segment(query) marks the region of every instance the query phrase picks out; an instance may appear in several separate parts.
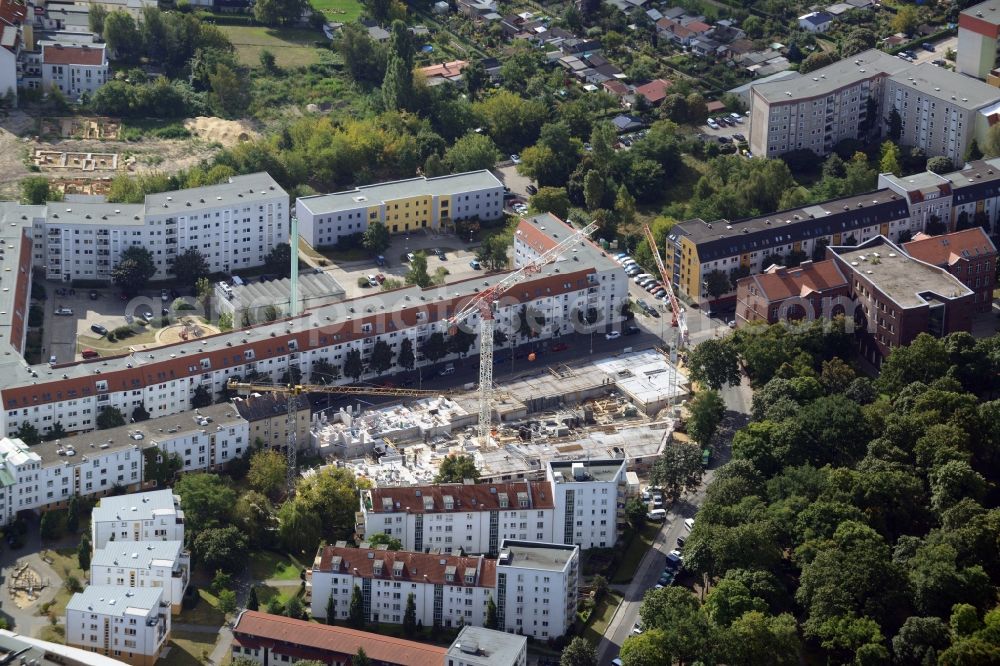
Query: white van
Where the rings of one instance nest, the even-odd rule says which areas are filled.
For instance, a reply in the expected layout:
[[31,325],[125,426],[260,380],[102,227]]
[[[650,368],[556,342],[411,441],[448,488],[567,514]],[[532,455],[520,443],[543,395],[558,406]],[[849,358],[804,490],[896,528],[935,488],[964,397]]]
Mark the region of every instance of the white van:
[[694,524],[694,519],[692,518],[688,518],[684,520],[684,526],[689,533],[693,528]]
[[651,521],[661,522],[666,520],[667,515],[665,509],[659,508],[661,509],[654,509],[650,510],[647,514],[647,519]]

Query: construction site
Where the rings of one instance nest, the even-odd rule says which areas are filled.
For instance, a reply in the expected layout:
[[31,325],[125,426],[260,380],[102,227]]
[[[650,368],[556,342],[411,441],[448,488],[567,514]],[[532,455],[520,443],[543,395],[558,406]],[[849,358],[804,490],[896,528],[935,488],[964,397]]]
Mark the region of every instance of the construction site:
[[366,409],[326,411],[315,416],[311,432],[312,447],[324,459],[352,469],[358,477],[368,479],[376,486],[431,484],[443,459],[450,454],[472,455],[484,481],[540,478],[548,460],[628,458],[632,470],[643,470],[653,463],[673,431],[679,409],[688,392],[688,378],[657,348],[545,368],[510,380],[494,391],[492,427],[485,443],[477,434],[480,392],[470,384],[463,390],[402,404]]

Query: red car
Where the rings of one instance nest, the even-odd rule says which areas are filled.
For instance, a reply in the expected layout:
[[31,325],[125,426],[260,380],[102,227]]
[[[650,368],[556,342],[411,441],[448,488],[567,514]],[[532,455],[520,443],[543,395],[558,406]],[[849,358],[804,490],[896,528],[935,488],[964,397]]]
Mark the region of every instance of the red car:
[[559,352],[569,349],[568,345],[562,342],[554,344],[550,347],[550,351],[555,352]]
[[380,273],[377,273],[375,277],[378,283],[380,284],[384,283],[385,279],[386,279],[384,275]]

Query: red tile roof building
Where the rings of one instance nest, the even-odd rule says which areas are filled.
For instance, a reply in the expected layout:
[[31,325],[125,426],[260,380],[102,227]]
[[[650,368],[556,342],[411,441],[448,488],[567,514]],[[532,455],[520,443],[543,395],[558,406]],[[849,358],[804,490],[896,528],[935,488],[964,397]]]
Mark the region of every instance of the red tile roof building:
[[992,305],[994,288],[997,274],[997,247],[981,227],[974,227],[965,230],[939,236],[929,236],[919,234],[911,241],[902,245],[905,252],[915,258],[946,270],[975,292],[975,310],[979,312],[990,312]]
[[662,79],[656,79],[635,88],[635,93],[644,97],[651,105],[658,105],[665,99],[672,84],[672,82]]
[[354,656],[362,649],[375,666],[444,666],[446,652],[445,648],[337,626],[331,626],[248,610],[240,614],[233,629],[232,656],[252,659],[262,664],[289,663],[306,660],[315,660],[333,666],[349,666]]
[[[832,260],[818,262],[805,261],[796,268],[774,267],[763,273],[743,278],[737,281],[737,297],[736,320],[738,326],[760,322],[772,323],[822,316],[826,302],[848,294],[847,280]],[[844,312],[844,307],[840,306],[839,314]]]

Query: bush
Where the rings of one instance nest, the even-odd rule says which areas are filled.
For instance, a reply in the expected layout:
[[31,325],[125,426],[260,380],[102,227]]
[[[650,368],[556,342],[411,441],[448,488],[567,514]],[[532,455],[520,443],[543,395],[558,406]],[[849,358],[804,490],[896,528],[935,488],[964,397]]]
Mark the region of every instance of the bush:
[[83,587],[80,581],[74,576],[70,576],[66,579],[65,586],[68,591],[72,593],[83,592]]
[[32,305],[29,307],[28,326],[33,328],[42,326],[44,319],[44,312],[40,305]]
[[364,288],[365,288],[369,287],[369,283],[366,277],[359,277],[357,281],[358,286]]
[[116,328],[109,332],[108,337],[110,340],[113,336],[119,339],[124,339],[134,335],[134,330],[131,326],[125,325]]

